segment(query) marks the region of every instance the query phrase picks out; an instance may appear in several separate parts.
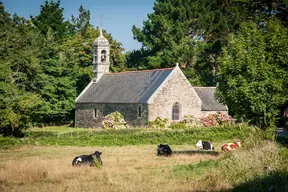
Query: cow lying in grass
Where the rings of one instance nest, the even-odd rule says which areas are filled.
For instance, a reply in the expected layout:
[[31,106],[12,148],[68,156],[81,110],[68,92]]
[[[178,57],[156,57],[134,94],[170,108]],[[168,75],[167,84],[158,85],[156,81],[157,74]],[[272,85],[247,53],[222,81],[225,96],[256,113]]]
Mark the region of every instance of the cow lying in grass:
[[214,150],[214,147],[211,142],[199,140],[196,144],[196,148],[197,147],[201,149],[208,150]]
[[87,165],[94,166],[98,166],[102,165],[102,161],[100,156],[102,153],[103,152],[95,151],[94,154],[86,155],[81,155],[74,158],[72,162],[72,166],[78,166]]
[[222,151],[225,152],[231,151],[236,149],[240,147],[241,147],[241,141],[239,140],[235,141],[237,142],[229,143],[224,143],[222,146]]
[[159,146],[158,144],[157,152],[157,156],[168,156],[172,155],[173,152],[172,151],[170,147],[168,146],[170,145],[166,145],[160,144]]

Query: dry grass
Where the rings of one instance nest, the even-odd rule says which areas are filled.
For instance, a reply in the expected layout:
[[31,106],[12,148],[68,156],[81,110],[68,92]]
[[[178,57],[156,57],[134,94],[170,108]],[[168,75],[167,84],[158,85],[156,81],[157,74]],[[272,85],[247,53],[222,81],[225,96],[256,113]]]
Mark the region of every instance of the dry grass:
[[[142,191],[196,191],[196,189],[203,188],[203,184],[199,184],[196,179],[185,177],[185,180],[180,176],[173,175],[173,168],[178,165],[185,165],[198,163],[201,160],[205,160],[218,159],[214,156],[204,155],[175,155],[171,157],[156,157],[156,146],[148,145],[141,146],[113,147],[29,147],[25,146],[17,149],[0,151],[0,191],[82,191]],[[73,168],[71,163],[74,157],[81,154],[90,154],[96,150],[99,150],[103,152],[102,156],[103,164],[102,168],[87,167]],[[215,189],[215,181],[209,179],[205,185],[209,188]],[[230,188],[224,183],[218,182],[217,189],[226,188]],[[191,149],[189,146],[172,146],[181,150]]]
[[[264,141],[255,142],[246,142],[246,146],[238,150],[217,156],[198,154],[191,155],[179,154],[168,157],[160,157],[156,156],[156,145],[145,145],[118,147],[58,147],[54,146],[42,147],[37,147],[25,146],[17,149],[9,150],[0,150],[0,191],[44,191],[109,191],[113,192],[130,191],[152,192],[159,191],[173,191],[177,192],[186,191],[227,191],[234,189],[241,191],[251,188],[260,191],[267,191],[272,185],[276,191],[283,191],[283,189],[288,189],[288,162],[287,157],[288,151],[281,149],[274,142]],[[90,167],[72,167],[71,163],[74,157],[78,155],[93,153],[96,149],[103,152],[102,156],[103,164],[102,168]],[[192,150],[191,146],[185,145],[179,145],[177,146],[171,146],[173,150],[181,151]],[[271,167],[272,173],[265,173],[265,167]],[[273,173],[284,173],[284,175],[275,174]],[[278,150],[282,150],[281,154]],[[263,177],[266,175],[270,177]]]

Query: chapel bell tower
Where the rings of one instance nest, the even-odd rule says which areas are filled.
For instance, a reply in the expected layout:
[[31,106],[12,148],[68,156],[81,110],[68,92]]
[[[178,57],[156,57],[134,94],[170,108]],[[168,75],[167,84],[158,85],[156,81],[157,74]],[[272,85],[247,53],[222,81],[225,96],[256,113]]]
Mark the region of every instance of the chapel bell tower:
[[110,52],[109,43],[107,39],[103,36],[102,27],[100,29],[100,36],[97,38],[95,40],[93,44],[93,75],[94,73],[93,82],[96,84],[103,74],[108,73],[109,73],[110,62],[109,60]]

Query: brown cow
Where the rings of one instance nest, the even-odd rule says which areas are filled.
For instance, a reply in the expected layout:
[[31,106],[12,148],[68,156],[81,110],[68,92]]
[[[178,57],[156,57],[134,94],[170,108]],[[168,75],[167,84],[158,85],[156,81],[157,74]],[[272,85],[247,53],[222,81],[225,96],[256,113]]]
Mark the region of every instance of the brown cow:
[[222,146],[222,151],[225,152],[231,151],[236,149],[240,147],[241,145],[241,141],[239,140],[235,141],[237,142],[229,143],[224,143]]

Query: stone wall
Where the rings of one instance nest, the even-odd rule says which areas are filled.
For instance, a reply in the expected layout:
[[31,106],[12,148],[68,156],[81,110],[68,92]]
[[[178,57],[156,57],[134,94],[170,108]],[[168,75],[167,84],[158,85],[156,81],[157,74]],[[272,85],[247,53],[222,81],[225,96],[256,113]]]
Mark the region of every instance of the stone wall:
[[175,68],[173,72],[169,78],[162,86],[150,102],[149,107],[149,115],[148,119],[151,121],[155,120],[158,116],[163,119],[165,118],[172,119],[172,112],[173,104],[176,102],[180,103],[181,107],[180,120],[182,119],[184,115],[192,115],[196,117],[202,117],[201,106],[202,103],[199,97],[182,72],[180,68]]
[[[148,108],[147,104],[90,104],[77,103],[76,105],[75,118],[75,126],[77,127],[90,128],[101,128],[102,126],[102,122],[105,116],[113,112],[117,111],[121,113],[124,117],[124,118],[128,125],[133,126],[146,126],[148,123]],[[139,105],[141,105],[142,109],[142,116],[140,119],[138,116],[138,109],[137,109]],[[98,113],[97,117],[95,117],[95,109],[97,109],[97,113]]]

